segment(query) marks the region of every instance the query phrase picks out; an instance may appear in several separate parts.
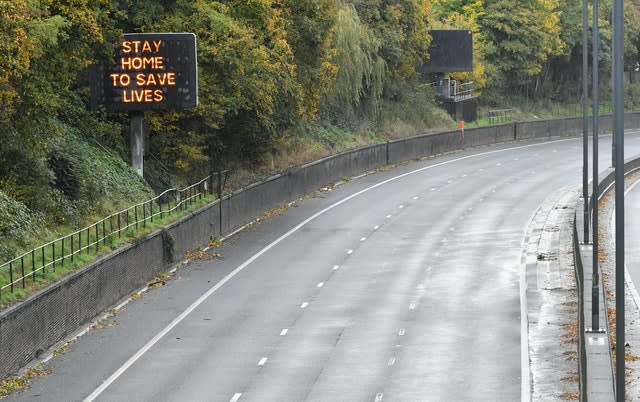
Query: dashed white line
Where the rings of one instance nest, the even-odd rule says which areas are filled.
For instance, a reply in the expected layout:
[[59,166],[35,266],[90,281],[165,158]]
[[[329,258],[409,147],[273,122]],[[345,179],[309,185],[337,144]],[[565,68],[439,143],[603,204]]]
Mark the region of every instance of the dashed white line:
[[317,284],[318,289],[319,288],[323,287],[325,283],[323,282],[321,282]]
[[390,214],[385,217],[388,219],[392,217],[393,216]]
[[353,250],[351,249],[347,251],[348,256],[349,255],[353,254]]
[[375,225],[377,226],[374,226],[373,230],[376,231],[381,227],[379,225]]
[[289,330],[285,328],[286,329],[284,329],[280,332],[280,336],[285,336],[288,332]]
[[362,237],[360,240],[360,242],[362,242],[366,241],[367,238],[366,237]]
[[340,267],[339,265],[335,265],[333,268],[334,271],[338,270]]
[[404,208],[404,204],[403,206],[402,204],[398,206],[398,209],[403,209]]
[[414,196],[413,199],[413,200],[417,200],[420,198],[418,196]]
[[431,188],[431,191],[435,191],[438,189],[436,188]]
[[305,302],[301,304],[300,307],[302,309],[304,309],[309,306],[309,303],[307,302]]
[[268,359],[267,357],[263,357],[263,359],[262,357],[258,363],[258,366],[264,366],[266,363]]
[[238,402],[240,398],[242,395],[242,393],[238,393],[234,394],[230,401],[231,402]]

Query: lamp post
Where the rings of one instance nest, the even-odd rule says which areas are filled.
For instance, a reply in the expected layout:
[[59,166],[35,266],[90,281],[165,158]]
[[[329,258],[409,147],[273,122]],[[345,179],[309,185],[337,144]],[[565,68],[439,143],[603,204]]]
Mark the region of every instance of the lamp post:
[[589,215],[588,168],[588,79],[588,0],[583,0],[582,17],[582,50],[583,54],[582,61],[582,115],[583,119],[582,123],[583,127],[583,192],[584,208],[583,223],[584,233],[583,240],[585,244],[589,243],[589,223],[590,219]]
[[623,36],[624,30],[624,15],[623,0],[614,0],[613,7],[613,93],[614,100],[613,121],[613,136],[615,140],[615,194],[616,248],[615,252],[616,266],[616,402],[625,402],[625,340],[624,265],[624,251],[625,247],[624,230],[624,91],[623,75],[624,71],[624,40]]
[[599,317],[599,290],[598,231],[598,202],[599,198],[598,177],[598,145],[599,123],[599,29],[598,25],[599,19],[599,4],[598,0],[593,0],[593,15],[592,42],[593,50],[592,73],[593,81],[592,88],[593,94],[592,98],[593,130],[593,177],[592,184],[593,188],[592,211],[592,232],[593,256],[592,263],[593,267],[592,276],[592,324],[591,331],[600,332]]

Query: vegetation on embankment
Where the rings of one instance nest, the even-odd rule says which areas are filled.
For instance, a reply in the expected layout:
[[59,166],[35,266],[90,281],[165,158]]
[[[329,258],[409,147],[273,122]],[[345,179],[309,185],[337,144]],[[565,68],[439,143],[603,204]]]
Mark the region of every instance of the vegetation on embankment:
[[[148,198],[152,190],[126,166],[129,123],[127,114],[89,110],[89,64],[113,60],[114,49],[123,32],[195,32],[198,42],[200,105],[191,111],[146,114],[150,133],[148,181],[157,185],[172,175],[172,181],[185,184],[201,178],[214,169],[232,168],[247,180],[347,148],[413,134],[456,127],[454,123],[437,104],[430,84],[436,77],[420,69],[428,59],[429,29],[454,28],[470,29],[474,35],[474,72],[453,74],[454,79],[474,81],[482,110],[513,108],[516,119],[572,114],[580,100],[581,42],[581,0],[535,0],[514,2],[510,0],[237,0],[225,1],[203,0],[0,0],[0,260],[14,256],[19,250],[82,225],[123,206]],[[640,0],[626,1],[625,64],[633,72],[639,59],[640,31]],[[607,102],[611,52],[611,0],[600,1],[602,99]],[[637,87],[628,85],[629,98],[635,105]]]

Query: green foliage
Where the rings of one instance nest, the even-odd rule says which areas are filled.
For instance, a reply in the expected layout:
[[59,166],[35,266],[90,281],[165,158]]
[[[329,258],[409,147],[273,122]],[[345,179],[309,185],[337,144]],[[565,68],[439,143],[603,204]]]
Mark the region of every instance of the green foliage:
[[382,94],[385,70],[385,61],[377,55],[381,45],[379,41],[360,20],[353,5],[342,5],[338,11],[336,23],[333,33],[332,47],[334,51],[331,63],[337,67],[336,78],[330,90],[326,92],[323,101],[323,115],[338,124],[357,120],[356,109],[361,106],[364,111],[375,117],[378,111]]
[[534,0],[516,3],[506,0],[494,0],[485,2],[485,13],[479,21],[480,26],[491,46],[487,46],[485,58],[493,66],[498,74],[493,77],[493,83],[506,87],[517,88],[526,85],[530,78],[540,73],[545,62],[552,56],[561,54],[565,46],[560,37],[559,16],[555,0]]

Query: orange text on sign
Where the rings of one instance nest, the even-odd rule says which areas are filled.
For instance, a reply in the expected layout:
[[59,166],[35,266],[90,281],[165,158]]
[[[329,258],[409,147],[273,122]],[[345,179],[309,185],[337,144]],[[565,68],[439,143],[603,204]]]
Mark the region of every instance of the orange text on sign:
[[132,53],[136,54],[143,53],[159,52],[162,44],[162,40],[154,41],[145,41],[136,40],[132,41],[122,41],[122,49],[123,53],[128,54]]

